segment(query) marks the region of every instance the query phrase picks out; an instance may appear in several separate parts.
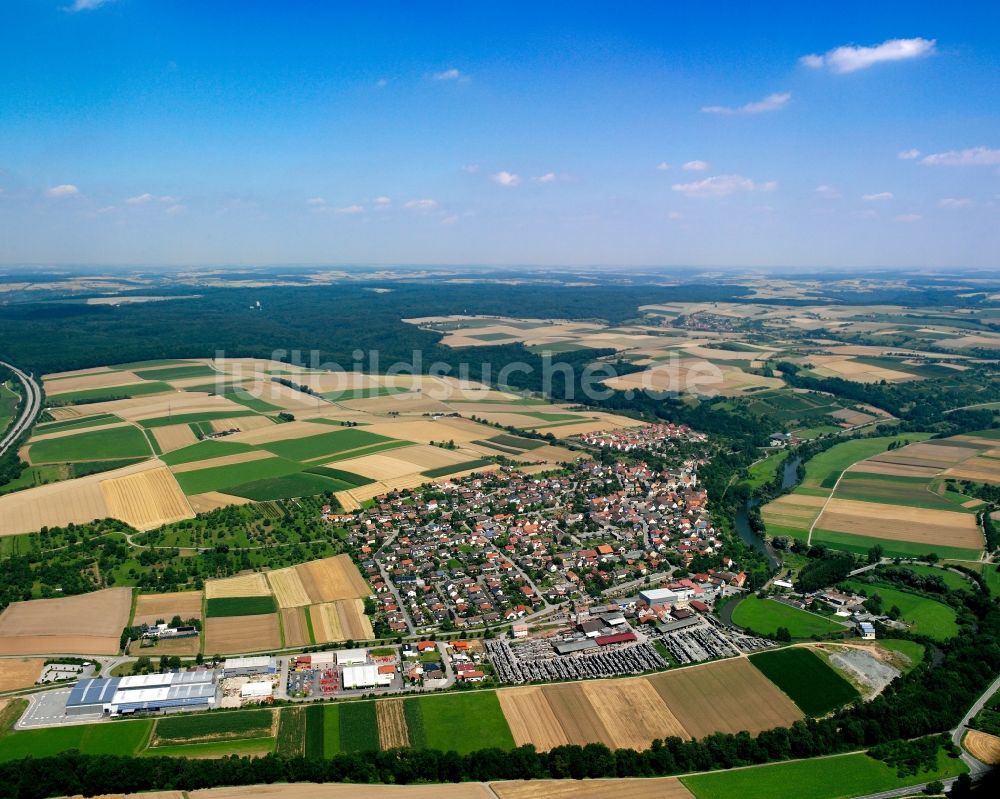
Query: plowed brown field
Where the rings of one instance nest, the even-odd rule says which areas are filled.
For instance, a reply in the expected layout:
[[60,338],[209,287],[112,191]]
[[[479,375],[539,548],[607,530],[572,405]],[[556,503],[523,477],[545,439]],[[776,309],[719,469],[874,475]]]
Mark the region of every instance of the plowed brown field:
[[206,620],[205,653],[212,655],[219,654],[224,655],[266,651],[278,649],[282,644],[277,613],[263,615],[210,618]]
[[118,652],[121,632],[127,623],[131,607],[131,588],[112,588],[77,596],[12,603],[0,616],[0,655],[61,653],[66,654],[114,654]]
[[310,645],[309,633],[305,617],[305,612],[303,608],[285,608],[280,611],[284,637],[284,646],[289,647],[297,647]]

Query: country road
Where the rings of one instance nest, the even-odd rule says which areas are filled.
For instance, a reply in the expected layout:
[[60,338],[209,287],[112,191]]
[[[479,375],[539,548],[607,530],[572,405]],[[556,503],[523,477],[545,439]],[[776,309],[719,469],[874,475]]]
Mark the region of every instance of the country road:
[[30,428],[40,411],[41,399],[41,390],[31,376],[23,372],[16,367],[0,360],[0,365],[7,367],[21,380],[25,390],[25,402],[21,414],[0,440],[0,457],[4,456],[9,448],[13,445],[24,432]]

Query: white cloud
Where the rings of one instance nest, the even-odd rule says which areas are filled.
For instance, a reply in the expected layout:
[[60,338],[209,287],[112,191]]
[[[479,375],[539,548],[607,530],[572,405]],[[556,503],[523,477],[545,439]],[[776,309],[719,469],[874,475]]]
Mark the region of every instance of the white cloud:
[[919,38],[893,39],[874,46],[859,46],[851,45],[834,48],[822,55],[814,54],[804,56],[799,60],[802,65],[815,69],[826,68],[835,73],[844,74],[867,68],[879,63],[905,60],[927,56],[935,52],[936,40]]
[[909,223],[919,221],[923,217],[919,214],[911,213],[909,214],[902,214],[898,215],[894,218],[896,222]]
[[175,204],[168,207],[165,211],[165,213],[171,216],[175,216],[184,213],[186,210],[186,206],[179,204]]
[[341,207],[334,209],[334,213],[341,215],[353,215],[363,213],[365,209],[363,206],[356,204],[352,204],[352,205]]
[[142,194],[125,199],[127,204],[134,205],[144,204],[155,199],[151,193],[144,193]]
[[898,153],[897,157],[902,160],[914,160],[920,156],[920,151],[915,148],[907,150]]
[[943,208],[955,209],[969,207],[973,205],[973,200],[966,198],[944,198],[939,201],[938,205]]
[[921,163],[936,166],[991,166],[1000,165],[1000,149],[994,149],[982,146],[959,150],[955,150],[932,154],[923,158]]
[[821,197],[829,199],[836,199],[842,196],[838,190],[831,186],[825,184],[821,184],[815,188],[814,192]]
[[437,207],[437,202],[432,199],[415,199],[405,202],[404,208],[412,210],[422,210],[424,211],[431,210]]
[[893,193],[885,191],[887,192],[883,192],[864,194],[862,197],[863,200],[869,202],[875,202],[888,201],[894,199]]
[[559,180],[559,176],[552,172],[549,172],[537,177],[533,179],[540,183],[551,183],[555,182]]
[[667,162],[663,161],[656,165],[656,170],[664,171],[669,170],[672,166]]
[[306,200],[306,204],[312,206],[322,206],[326,204],[325,198],[321,197],[313,197]]
[[521,178],[516,174],[506,171],[501,171],[491,176],[491,180],[500,185],[506,187],[515,187],[521,183]]
[[72,184],[60,184],[47,189],[46,194],[48,197],[57,198],[74,196],[80,194],[78,187]]
[[379,196],[374,199],[373,203],[377,208],[381,209],[389,207],[393,201],[387,196]]
[[74,2],[66,9],[72,12],[76,12],[92,10],[99,8],[115,0],[74,0]]
[[112,206],[107,206],[100,208],[95,211],[96,214],[101,214],[101,215],[109,213],[115,210],[115,206],[111,205]]
[[742,192],[751,192],[758,191],[769,192],[777,189],[777,182],[755,183],[752,179],[739,175],[720,175],[706,178],[700,181],[672,185],[672,190],[693,197],[722,197]]
[[450,69],[435,73],[432,76],[434,80],[443,81],[457,80],[464,77],[462,73],[456,68],[448,68]]
[[700,160],[692,160],[694,161],[689,161],[683,164],[682,169],[689,171],[704,171],[710,168],[710,163]]
[[700,110],[704,113],[708,113],[729,115],[738,114],[754,114],[780,110],[786,106],[792,97],[791,92],[774,93],[759,101],[750,102],[738,107],[722,106],[705,106]]

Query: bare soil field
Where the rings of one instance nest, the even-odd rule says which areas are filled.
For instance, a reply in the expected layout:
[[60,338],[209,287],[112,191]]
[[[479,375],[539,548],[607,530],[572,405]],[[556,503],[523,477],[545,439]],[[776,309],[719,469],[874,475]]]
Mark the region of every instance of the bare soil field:
[[[570,743],[581,745],[593,742],[602,742],[611,746],[611,736],[582,688],[582,683],[563,683],[543,686],[542,692]],[[630,708],[621,708],[622,712],[629,713]]]
[[264,444],[307,437],[330,432],[336,429],[328,426],[307,421],[295,421],[287,423],[249,431],[231,436],[228,440],[254,445]]
[[113,371],[111,366],[101,366],[48,374],[42,376],[43,382],[54,381],[60,380],[66,378],[83,376],[101,373],[105,373]]
[[[463,783],[416,785],[346,784],[325,783],[321,784],[299,783],[196,790],[187,792],[188,799],[494,799],[494,795],[482,783]],[[144,799],[145,794],[140,794],[135,799]]]
[[221,432],[236,429],[244,432],[273,426],[275,424],[270,419],[262,415],[254,415],[215,420],[210,423],[215,432]]
[[420,392],[392,394],[379,397],[351,400],[343,400],[337,404],[347,408],[364,411],[375,414],[396,413],[446,413],[450,409],[440,400],[431,398]]
[[59,653],[70,654],[114,654],[118,652],[122,629],[126,626],[131,608],[132,588],[111,588],[91,593],[69,597],[12,603],[0,616],[0,655],[39,654]]
[[369,596],[371,590],[348,555],[343,554],[334,557],[313,561],[297,566],[303,583],[309,595],[315,603]]
[[36,531],[45,526],[64,526],[69,523],[84,523],[111,516],[100,486],[101,482],[118,477],[127,476],[162,466],[159,461],[152,460],[132,465],[116,470],[14,492],[0,497],[0,535],[12,535]]
[[969,730],[964,740],[965,748],[976,758],[989,765],[1000,765],[1000,737],[976,730]]
[[833,412],[830,416],[851,426],[858,425],[874,420],[876,417],[871,415],[859,412],[851,409],[844,408]]
[[195,444],[198,440],[190,426],[186,424],[178,424],[163,427],[153,428],[152,432],[159,446],[164,453]]
[[311,643],[303,608],[284,608],[280,612],[284,638],[284,646],[291,647],[307,646]]
[[801,527],[808,528],[816,518],[826,501],[826,497],[821,497],[798,494],[786,494],[769,503],[761,509],[766,523],[790,527]]
[[376,713],[378,726],[380,749],[385,750],[401,747],[406,747],[410,745],[408,730],[403,708],[403,699],[391,699],[376,703]]
[[274,570],[267,573],[266,577],[280,609],[310,605],[312,601],[303,584],[297,568],[293,566]]
[[247,409],[219,395],[213,395],[197,392],[178,391],[166,394],[90,404],[86,406],[92,412],[108,412],[130,421],[134,421],[193,413],[230,411],[236,414]]
[[533,744],[539,751],[547,751],[555,747],[570,744],[569,740],[543,693],[540,686],[503,689],[496,693],[503,713],[517,745]]
[[155,594],[140,594],[136,597],[135,610],[133,621],[135,625],[156,623],[157,619],[162,619],[169,623],[173,616],[178,615],[184,620],[202,617],[202,607],[203,593],[199,591],[190,591]]
[[269,596],[271,591],[263,574],[257,572],[232,577],[205,581],[205,595],[207,599],[226,597]]
[[239,505],[248,504],[252,501],[246,498],[232,496],[219,492],[208,492],[187,497],[194,513],[204,513],[222,507],[233,505]]
[[776,727],[784,727],[803,718],[803,714],[790,699],[744,658],[735,658],[705,665],[678,669],[646,678],[690,736],[698,740],[715,732],[735,733],[746,730],[753,734]]
[[30,659],[26,658],[0,658],[0,692],[6,692],[31,687],[40,676],[45,659],[41,658]]
[[944,476],[970,480],[977,482],[1000,483],[1000,460],[976,457],[966,461],[945,471]]
[[813,371],[823,376],[832,377],[837,377],[855,382],[867,383],[883,381],[893,382],[920,379],[908,372],[880,367],[837,356],[809,356],[808,360],[816,365]]
[[816,524],[820,529],[887,539],[974,549],[982,549],[983,539],[973,514],[924,508],[913,508],[905,506],[832,498]]
[[874,456],[870,460],[878,462],[895,463],[938,468],[939,470],[959,463],[978,454],[979,450],[969,447],[952,446],[921,442]]
[[123,521],[140,531],[149,530],[176,521],[193,518],[194,514],[185,496],[168,468],[163,466],[131,475],[102,481],[100,485],[110,515]]
[[676,777],[660,778],[630,779],[539,780],[495,782],[489,786],[500,799],[607,799],[612,795],[617,799],[695,799],[690,792]]
[[937,467],[929,466],[918,466],[869,460],[865,460],[848,467],[847,472],[856,473],[878,474],[891,476],[914,477],[921,477],[932,478],[941,471]]
[[208,618],[205,624],[205,653],[213,655],[218,654],[222,655],[264,651],[278,649],[281,645],[281,638],[277,613],[263,615]]

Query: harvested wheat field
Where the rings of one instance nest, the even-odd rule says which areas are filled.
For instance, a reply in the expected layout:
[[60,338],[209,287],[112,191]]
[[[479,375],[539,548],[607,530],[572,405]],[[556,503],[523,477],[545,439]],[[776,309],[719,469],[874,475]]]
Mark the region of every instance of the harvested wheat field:
[[111,588],[91,593],[62,598],[35,600],[12,603],[0,616],[0,655],[41,654],[115,654],[119,651],[120,635],[127,623],[131,607],[132,588]]
[[792,493],[784,495],[769,503],[761,509],[762,515],[767,524],[779,525],[784,527],[808,529],[822,509],[827,498]]
[[159,619],[169,622],[175,615],[180,617],[184,620],[202,617],[202,607],[203,593],[199,591],[180,592],[151,594],[139,594],[136,598],[135,609],[133,621],[134,625],[148,624],[152,625]]
[[265,596],[272,594],[263,574],[255,572],[234,577],[212,580],[208,580],[205,584],[205,595],[207,599],[230,597]]
[[205,624],[205,652],[212,655],[219,654],[224,655],[268,651],[281,648],[281,637],[277,613],[263,615],[208,618]]
[[378,727],[380,749],[385,750],[401,747],[408,747],[410,743],[407,724],[404,714],[403,699],[392,699],[376,702],[376,712]]
[[64,526],[71,522],[80,524],[111,516],[100,485],[105,480],[134,474],[157,467],[157,461],[146,461],[116,470],[14,492],[0,497],[0,536],[34,532],[45,526],[53,527]]
[[108,371],[58,379],[44,379],[46,395],[56,397],[62,393],[139,384],[145,382],[140,376],[128,371]]
[[198,439],[189,425],[185,424],[178,424],[154,428],[151,431],[161,450],[165,453],[197,443]]
[[224,432],[230,430],[237,429],[241,431],[248,431],[270,427],[274,424],[268,417],[260,415],[238,417],[211,421],[211,426],[215,432]]
[[515,742],[518,746],[532,744],[540,751],[547,751],[555,747],[569,744],[570,742],[563,728],[546,699],[540,686],[533,686],[504,689],[497,692],[498,700]]
[[980,761],[989,765],[1000,765],[1000,737],[976,730],[969,730],[963,742],[966,749]]
[[894,476],[932,478],[940,472],[939,468],[932,466],[924,466],[884,462],[872,460],[864,460],[849,467],[845,472],[854,473],[862,473]]
[[[394,455],[382,454],[374,454],[341,461],[334,464],[335,468],[341,469],[378,481],[388,480],[419,473],[428,467],[421,467],[402,457],[406,450],[394,450]],[[468,460],[469,456],[464,456],[463,460]]]
[[127,523],[138,530],[149,530],[176,521],[193,518],[194,514],[185,496],[168,468],[163,466],[131,475],[102,481],[100,484],[110,515]]
[[308,610],[317,644],[349,640],[372,640],[374,636],[370,620],[364,613],[363,601],[359,599],[348,599],[310,606]]
[[959,463],[978,454],[979,450],[975,448],[948,445],[937,443],[920,442],[873,456],[870,460],[878,462],[895,463],[938,468],[940,470]]
[[303,584],[314,603],[370,596],[371,590],[349,556],[344,554],[310,562],[296,566]]
[[296,421],[235,434],[226,440],[253,445],[258,445],[307,437],[331,432],[336,429],[324,424],[307,421]]
[[293,566],[274,570],[267,573],[266,577],[271,589],[280,608],[290,608],[311,605],[312,601],[301,580],[297,567]]
[[192,509],[195,513],[203,513],[223,507],[234,505],[241,505],[248,504],[252,501],[246,498],[229,495],[219,492],[208,492],[204,493],[188,496],[189,503]]
[[392,394],[373,398],[341,401],[337,404],[343,407],[375,414],[394,413],[445,413],[450,410],[442,401],[430,398],[420,392]]
[[310,639],[304,608],[284,608],[280,612],[285,647],[296,647],[307,646],[313,643]]
[[674,736],[685,737],[685,730],[648,681],[640,678],[632,679],[582,682],[580,687],[589,700],[608,733],[610,739],[609,746],[619,748],[646,749],[655,738],[663,739]]
[[39,679],[45,659],[13,658],[0,658],[0,692],[11,691],[31,687]]
[[646,678],[690,736],[698,740],[715,732],[735,733],[746,730],[753,734],[769,729],[789,726],[792,722],[805,718],[797,706],[745,658],[735,658],[705,665],[673,670]]
[[816,523],[819,529],[885,539],[972,549],[983,549],[983,540],[974,514],[851,500],[832,498]]
[[245,407],[219,395],[211,395],[198,392],[175,391],[171,393],[91,404],[87,406],[94,412],[110,412],[131,421],[196,413],[230,411],[236,414],[247,411]]
[[188,799],[496,799],[487,787],[480,783],[460,783],[415,785],[349,784],[327,783],[322,784],[298,783],[195,790],[187,792]]
[[608,799],[610,794],[616,799],[694,799],[693,795],[676,777],[659,778],[629,779],[540,780],[493,782],[489,786],[500,799]]

